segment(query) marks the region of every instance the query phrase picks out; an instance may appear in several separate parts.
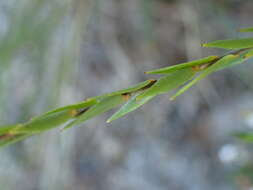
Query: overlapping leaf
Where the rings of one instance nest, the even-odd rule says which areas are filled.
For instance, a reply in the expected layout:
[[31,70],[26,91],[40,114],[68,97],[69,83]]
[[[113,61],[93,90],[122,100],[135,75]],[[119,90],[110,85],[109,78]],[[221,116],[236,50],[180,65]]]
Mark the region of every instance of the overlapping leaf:
[[140,107],[141,106],[146,103],[154,97],[155,96],[148,96],[141,99],[137,99],[135,98],[139,95],[138,94],[134,96],[125,104],[116,112],[107,120],[108,123],[121,117],[122,117],[128,113],[133,111]]
[[95,99],[99,99],[111,96],[120,95],[128,93],[132,93],[140,90],[146,87],[151,85],[157,81],[153,79],[148,79],[150,80],[147,80],[143,82],[137,84],[125,89],[109,93],[103,94],[104,95],[94,97]]
[[21,125],[23,124],[17,124],[15,125],[1,126],[0,129],[0,147],[3,146],[11,144],[23,139],[32,135],[29,133],[23,133],[15,130],[18,128],[23,126]]
[[[244,38],[246,39],[226,40],[221,40],[205,44],[203,46],[230,49],[240,49],[236,51],[223,56],[211,56],[177,65],[150,71],[145,73],[152,74],[164,74],[166,75],[157,80],[148,80],[125,89],[90,98],[77,104],[73,104],[52,110],[32,119],[26,123],[14,125],[9,125],[0,127],[0,146],[2,146],[16,142],[32,135],[38,133],[60,126],[67,126],[64,128],[69,128],[75,125],[77,125],[105,112],[110,110],[125,102],[125,104],[106,121],[110,122],[121,117],[143,105],[156,96],[160,94],[166,93],[185,84],[172,98],[173,99],[177,97],[199,81],[214,72],[243,62],[253,56],[253,38]],[[242,133],[237,136],[241,139],[249,142],[253,142],[253,133]],[[253,32],[253,28],[240,30],[243,32]]]
[[93,98],[90,98],[82,102],[75,104],[68,105],[63,107],[58,108],[45,113],[46,114],[43,114],[39,117],[44,117],[55,113],[69,110],[82,109],[89,107],[96,104],[98,102],[97,99]]
[[202,79],[206,77],[210,74],[216,71],[225,67],[229,64],[238,60],[238,56],[232,55],[227,55],[222,58],[214,64],[207,68],[195,78],[190,82],[180,89],[175,95],[171,97],[171,100],[174,100],[175,98],[183,93],[191,87],[196,83]]
[[37,118],[34,119],[44,119],[42,118],[56,113],[65,111],[69,110],[73,110],[84,109],[92,106],[96,104],[104,98],[107,97],[119,95],[130,93],[134,92],[146,87],[146,86],[150,85],[156,81],[151,79],[150,79],[132,86],[128,88],[121,90],[109,93],[103,94],[103,95],[90,98],[82,102],[75,104],[73,104],[58,108],[45,113],[46,114],[43,114]]
[[[216,71],[217,71],[230,67],[240,64],[244,62],[253,56],[253,51],[251,50],[247,50],[249,51],[245,51],[242,53],[236,54],[234,55],[235,54],[230,54],[231,56],[231,60],[223,63],[224,64],[222,64],[218,66],[217,67]],[[235,57],[233,59],[232,55],[233,56]]]
[[212,62],[218,59],[218,56],[210,56],[200,59],[184,63],[176,65],[163,68],[150,71],[144,73],[149,74],[168,74],[175,71],[182,69],[189,68],[196,66],[198,66]]
[[7,136],[0,138],[0,147],[1,147],[12,144],[16,142],[20,141],[32,135],[30,134],[15,134],[17,135]]
[[10,125],[0,126],[0,136],[7,133],[12,130],[21,125],[19,124],[15,124],[17,125]]
[[24,125],[17,130],[24,133],[39,133],[49,129],[57,127],[64,124],[71,119],[73,119],[75,116],[76,112],[75,111],[73,112],[68,110],[64,110],[66,111],[56,112],[52,113],[45,116],[36,118],[31,120],[24,124],[22,124]]
[[100,102],[93,106],[89,109],[83,113],[73,121],[66,126],[65,129],[72,127],[73,125],[77,125],[92,118],[105,112],[112,109],[113,108],[121,104],[127,100],[127,94],[125,98],[124,95],[114,95],[116,96],[112,96],[106,97],[100,101]]
[[195,71],[191,68],[184,68],[186,69],[181,69],[165,76],[160,78],[154,85],[143,93],[136,97],[139,99],[145,98],[150,96],[154,96],[160,94],[167,93],[167,92],[176,88],[183,84],[194,77],[195,73]]

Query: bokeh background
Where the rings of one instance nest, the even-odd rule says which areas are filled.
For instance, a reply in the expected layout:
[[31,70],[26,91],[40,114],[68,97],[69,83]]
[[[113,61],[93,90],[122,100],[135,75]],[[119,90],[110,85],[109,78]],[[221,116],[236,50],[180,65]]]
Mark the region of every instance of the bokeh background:
[[[252,26],[253,0],[99,0],[0,0],[0,125],[23,122],[36,115],[57,107],[83,100],[88,97],[124,88],[148,78],[156,78],[157,76],[145,76],[144,71],[175,64],[213,54],[223,55],[224,51],[213,49],[201,48],[201,43],[219,39],[246,37],[251,34],[239,34],[237,29]],[[62,132],[58,129],[31,138],[0,150],[0,190],[175,190],[253,190],[252,180],[253,176],[252,167],[253,150],[251,145],[237,140],[232,134],[236,131],[250,130],[253,128],[252,73],[253,66],[248,63],[213,74],[173,102],[169,101],[169,95],[162,95],[130,114],[109,124],[104,123],[111,113],[107,113],[93,119],[78,127]]]

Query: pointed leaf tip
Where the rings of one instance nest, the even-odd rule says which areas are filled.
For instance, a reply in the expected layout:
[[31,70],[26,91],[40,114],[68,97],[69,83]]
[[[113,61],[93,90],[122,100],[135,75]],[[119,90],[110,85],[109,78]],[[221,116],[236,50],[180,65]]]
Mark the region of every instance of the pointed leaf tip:
[[193,68],[184,68],[186,69],[181,69],[165,76],[161,78],[150,88],[141,94],[137,96],[136,100],[140,100],[147,97],[152,96],[153,96],[169,92],[169,91],[174,89],[185,83],[190,80],[194,77],[195,73],[192,69]]
[[253,46],[253,38],[242,38],[240,39],[233,39],[223,40],[219,40],[204,44],[202,45],[205,47],[219,48],[226,49],[235,49],[252,48]]
[[66,126],[65,125],[64,130],[69,128],[75,125],[81,124],[81,123],[86,121],[105,112],[110,110],[116,107],[120,104],[126,101],[126,99],[121,97],[123,96],[121,95],[114,95],[116,96],[111,96],[103,98],[102,100],[95,105],[91,107],[85,112],[78,117],[73,121]]
[[173,100],[177,97],[182,94],[192,86],[199,81],[206,77],[210,74],[219,70],[221,70],[228,67],[239,64],[245,61],[246,59],[244,58],[245,54],[246,54],[251,51],[246,51],[244,54],[240,55],[236,55],[230,54],[225,56],[216,62],[212,65],[208,67],[199,75],[176,92],[171,98]]
[[190,61],[179,64],[174,65],[158,69],[154,70],[152,70],[145,73],[150,74],[172,74],[172,73],[183,69],[195,67],[198,67],[203,68],[200,66],[207,64],[216,60],[220,57],[216,56],[209,56],[207,57],[206,57]]
[[107,122],[111,122],[112,121],[120,118],[121,117],[122,117],[128,113],[133,111],[140,107],[141,106],[146,103],[154,97],[155,96],[149,96],[142,99],[138,100],[135,98],[140,94],[137,94],[134,96],[127,102],[116,112],[107,120]]

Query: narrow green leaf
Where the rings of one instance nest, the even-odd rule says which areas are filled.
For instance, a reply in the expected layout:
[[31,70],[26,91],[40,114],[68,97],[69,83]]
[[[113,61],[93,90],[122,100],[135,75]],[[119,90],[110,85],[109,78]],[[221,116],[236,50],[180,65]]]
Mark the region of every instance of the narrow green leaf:
[[176,88],[183,84],[194,77],[195,73],[195,71],[191,68],[186,68],[174,72],[159,79],[153,86],[148,89],[143,93],[136,97],[139,99],[145,98],[149,96],[154,96],[160,94],[167,93],[167,92]]
[[237,49],[248,48],[252,48],[253,46],[253,38],[246,38],[242,39],[237,39],[233,40],[235,39],[227,40],[220,40],[204,44],[202,45],[205,47],[224,48],[222,49]]
[[238,30],[241,32],[253,32],[253,27],[249,28],[245,28]]
[[[25,132],[29,132],[36,133],[53,128],[54,128],[61,125],[65,123],[71,119],[75,116],[71,114],[71,111],[75,111],[77,109],[83,109],[88,108],[92,106],[92,109],[89,109],[83,118],[81,117],[80,117],[69,124],[82,122],[89,119],[90,118],[100,114],[104,112],[116,103],[119,98],[121,102],[122,101],[124,100],[124,95],[120,95],[127,93],[137,91],[155,82],[155,80],[148,80],[143,82],[142,82],[129,88],[118,91],[87,99],[86,101],[58,108],[45,113],[40,116],[34,118],[23,126],[23,127],[19,129],[20,131]],[[108,96],[113,98],[104,98]],[[93,105],[98,104],[98,107]]]
[[32,135],[26,134],[18,134],[16,135],[15,135],[7,137],[8,136],[4,137],[5,136],[0,137],[0,147],[6,146],[22,140]]
[[218,56],[210,56],[196,60],[184,63],[183,63],[176,65],[167,67],[154,70],[146,72],[144,73],[149,74],[168,74],[175,71],[182,69],[188,68],[191,67],[198,66],[215,61],[217,58],[218,60]]
[[143,82],[137,84],[125,89],[109,93],[103,94],[104,95],[94,97],[94,98],[99,99],[110,96],[121,95],[123,94],[135,92],[144,88],[154,83],[155,82],[157,81],[153,79],[148,79],[150,80],[147,80]]
[[231,57],[231,60],[227,62],[225,62],[216,69],[216,71],[217,71],[233,66],[240,64],[244,62],[250,58],[252,55],[253,57],[253,55],[250,54],[252,54],[252,50],[248,50],[250,51],[245,51],[244,53],[237,55],[231,55],[234,56],[234,57],[235,58]]
[[117,96],[112,96],[106,97],[103,99],[98,103],[90,108],[85,112],[78,117],[73,121],[67,125],[64,129],[67,129],[75,125],[77,125],[90,119],[107,111],[112,109],[113,108],[117,106],[125,101],[127,97],[124,97],[124,95],[115,95]]
[[45,116],[32,119],[26,123],[21,127],[17,129],[18,132],[27,133],[37,133],[42,132],[49,129],[57,127],[64,124],[65,123],[71,119],[72,119],[76,116],[71,112],[73,111],[66,110],[64,111],[52,113],[48,115]]
[[68,110],[79,109],[83,109],[91,106],[96,104],[97,102],[97,100],[93,98],[90,98],[82,102],[75,104],[73,104],[62,107],[49,111],[38,117],[43,117],[51,114],[64,111]]
[[139,95],[138,94],[134,96],[125,104],[116,112],[107,120],[108,123],[121,117],[125,115],[130,112],[134,111],[135,110],[153,98],[155,96],[148,96],[139,100],[138,100],[135,98]]
[[228,67],[229,65],[234,63],[235,64],[239,59],[241,62],[241,56],[235,55],[230,55],[232,54],[225,56],[221,59],[209,67],[207,68],[194,79],[190,82],[181,88],[176,94],[171,97],[171,100],[174,100],[175,98],[183,93],[196,83],[202,79],[206,77],[210,74],[218,70],[220,70],[224,68],[224,67]]
[[0,135],[3,135],[16,128],[22,125],[23,124],[18,124],[14,125],[10,125],[0,126]]
[[19,132],[16,131],[16,129],[21,127],[24,125],[20,124],[15,124],[17,125],[11,125],[1,126],[0,129],[0,147],[6,146],[7,145],[12,144],[18,141],[22,140],[27,137],[31,135],[30,134]]

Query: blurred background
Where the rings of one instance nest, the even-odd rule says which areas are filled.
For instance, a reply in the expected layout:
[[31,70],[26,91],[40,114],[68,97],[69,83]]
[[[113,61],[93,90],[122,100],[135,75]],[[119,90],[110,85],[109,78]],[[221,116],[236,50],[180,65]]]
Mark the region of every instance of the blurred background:
[[[149,78],[157,78],[157,76],[147,76],[142,72],[157,68],[176,64],[214,54],[222,55],[224,51],[213,49],[201,48],[200,44],[219,39],[246,37],[250,34],[239,34],[237,29],[252,26],[253,1],[247,0],[103,0],[0,0],[0,125],[23,122],[34,116],[54,108],[83,100],[88,97],[124,88]],[[252,94],[253,84],[252,65],[245,64],[216,73],[204,80],[173,102],[169,101],[169,95],[162,95],[130,114],[109,124],[104,123],[111,113],[107,113],[89,121],[82,125],[63,132],[58,129],[31,138],[0,150],[0,190],[7,190],[148,190],[253,190],[252,160],[253,156],[252,145],[242,143],[232,136],[235,131],[253,130],[253,107]]]

